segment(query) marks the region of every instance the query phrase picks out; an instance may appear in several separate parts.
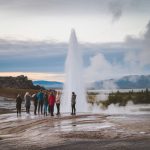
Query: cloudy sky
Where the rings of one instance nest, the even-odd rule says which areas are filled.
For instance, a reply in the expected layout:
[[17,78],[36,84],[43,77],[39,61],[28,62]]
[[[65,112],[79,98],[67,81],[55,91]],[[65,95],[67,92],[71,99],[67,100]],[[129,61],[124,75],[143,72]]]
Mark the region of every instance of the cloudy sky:
[[67,52],[71,27],[75,29],[84,60],[85,78],[87,81],[91,81],[104,79],[115,78],[131,74],[150,74],[150,8],[150,0],[70,0],[0,0],[0,76],[25,74],[34,80],[42,79],[47,80],[54,80],[63,81],[64,77],[64,65]]

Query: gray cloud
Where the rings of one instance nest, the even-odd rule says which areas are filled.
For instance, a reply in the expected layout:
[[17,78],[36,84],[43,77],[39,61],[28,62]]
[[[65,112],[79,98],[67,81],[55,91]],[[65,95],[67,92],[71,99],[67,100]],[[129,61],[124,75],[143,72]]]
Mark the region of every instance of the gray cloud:
[[31,41],[21,41],[9,40],[5,40],[1,39],[0,42],[0,71],[32,71],[30,72],[39,71],[47,71],[56,72],[63,71],[63,67],[65,58],[65,56],[67,49],[67,44],[63,43],[51,43],[43,41],[39,42]]
[[[128,36],[124,42],[112,43],[99,43],[95,44],[87,43],[80,43],[80,47],[83,51],[83,54],[86,68],[90,64],[90,60],[93,60],[93,67],[99,68],[101,64],[97,63],[100,58],[104,58],[103,59],[105,63],[102,67],[106,65],[104,72],[108,67],[108,71],[112,71],[109,75],[113,74],[114,70],[118,75],[118,72],[123,73],[131,73],[136,72],[140,73],[150,72],[149,68],[150,64],[150,21],[146,27],[145,31],[139,38],[131,36]],[[18,67],[22,69],[21,71],[25,70],[36,70],[40,71],[45,69],[54,70],[63,70],[63,67],[68,47],[68,43],[56,43],[44,41],[20,41],[0,39],[0,71],[7,71],[12,70]],[[94,71],[98,76],[102,70],[100,67],[99,72]],[[96,63],[95,61],[96,58]]]
[[130,36],[127,37],[126,40],[125,44],[130,46],[131,47],[135,49],[137,49],[137,51],[129,51],[127,54],[126,59],[129,63],[133,64],[133,62],[136,62],[136,65],[143,67],[148,66],[150,66],[150,58],[149,60],[150,56],[150,21],[149,21],[146,27],[146,30],[140,38],[138,38]]
[[109,9],[112,14],[113,18],[112,19],[113,22],[117,20],[119,20],[122,15],[123,11],[123,3],[120,2],[122,1],[114,0],[116,1],[111,1],[109,5]]
[[149,23],[147,25],[145,35],[144,33],[144,38],[149,41],[148,42],[149,44],[150,40],[150,20]]
[[27,13],[34,14],[41,14],[52,15],[63,14],[67,15],[74,14],[85,14],[98,12],[102,9],[104,11],[103,6],[106,2],[102,2],[102,5],[99,4],[101,4],[99,0],[92,0],[94,1],[88,0],[75,0],[77,1],[71,0],[0,0],[0,8],[4,10],[12,11],[13,12],[18,12],[18,11],[22,13],[29,14]]
[[[66,55],[68,48],[68,43],[60,43],[48,41],[26,41],[12,40],[0,39],[0,57],[16,56],[17,57],[21,55],[24,56],[29,55],[32,57],[50,56],[50,57],[62,55]],[[99,52],[99,51],[103,53],[120,52],[126,51],[129,47],[123,43],[119,42],[117,44],[117,42],[115,43],[80,43],[80,49],[84,51],[82,52],[85,54],[90,54]]]
[[[93,81],[105,79],[113,78],[129,74],[145,74],[150,73],[150,21],[149,21],[146,27],[146,31],[138,38],[132,36],[128,36],[124,42],[119,44],[114,45],[112,44],[108,44],[108,45],[110,49],[109,53],[114,49],[118,49],[118,45],[120,50],[118,50],[116,54],[116,50],[115,50],[115,54],[119,55],[118,54],[119,51],[121,51],[123,53],[123,57],[122,58],[118,58],[117,61],[114,61],[110,62],[110,58],[105,55],[100,50],[95,56],[91,57],[89,66],[86,68],[86,72],[85,72],[87,80],[89,81]],[[113,53],[111,53],[111,57],[114,57]],[[120,60],[122,59],[123,61]],[[124,46],[124,50],[123,48]]]
[[150,1],[146,0],[96,0],[0,0],[0,10],[4,12],[16,13],[16,15],[24,14],[25,15],[29,15],[30,13],[30,16],[35,15],[85,15],[95,15],[106,14],[110,13],[113,17],[114,21],[118,19],[122,16],[123,12],[124,11],[129,12],[131,13],[135,11],[138,12],[142,12],[146,11],[150,12],[148,5],[149,7],[150,5]]
[[64,55],[66,52],[67,48],[67,44],[63,43],[54,43],[43,41],[24,41],[8,40],[0,39],[0,55],[1,57],[8,56],[17,56],[15,57],[22,55],[22,57],[27,56],[27,55],[31,57],[52,56],[50,57],[54,56],[59,55]]
[[[68,48],[68,44],[66,43],[55,43],[43,41],[24,41],[8,40],[0,39],[0,71],[43,71],[47,70],[52,71],[62,71],[64,67],[64,65],[63,67],[65,61],[66,55]],[[83,51],[84,61],[85,66],[88,66],[89,62],[89,58],[94,55],[98,52],[101,51],[101,52],[106,54],[109,58],[117,59],[118,55],[118,52],[121,51],[119,48],[114,48],[120,43],[98,44],[83,43],[79,45],[82,51]],[[112,53],[115,53],[113,57],[112,58]]]

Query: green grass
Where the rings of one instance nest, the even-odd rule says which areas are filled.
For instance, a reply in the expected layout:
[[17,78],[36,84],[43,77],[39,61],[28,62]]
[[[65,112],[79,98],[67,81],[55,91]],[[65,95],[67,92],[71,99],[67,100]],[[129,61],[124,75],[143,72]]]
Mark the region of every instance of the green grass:
[[31,89],[22,89],[8,88],[0,88],[0,96],[10,98],[16,98],[18,94],[21,94],[21,96],[24,96],[25,93],[28,92],[31,94],[35,93],[36,91],[37,93],[37,90]]
[[96,103],[97,105],[101,104],[105,107],[107,107],[111,104],[118,104],[120,106],[126,106],[126,104],[130,101],[131,101],[135,104],[150,104],[150,92],[147,88],[145,91],[133,92],[134,91],[124,92],[119,92],[119,91],[114,93],[110,93],[108,96],[108,99],[104,101],[96,100],[96,95],[98,95],[98,93],[95,94],[91,93],[87,93],[88,101],[88,102],[92,104]]

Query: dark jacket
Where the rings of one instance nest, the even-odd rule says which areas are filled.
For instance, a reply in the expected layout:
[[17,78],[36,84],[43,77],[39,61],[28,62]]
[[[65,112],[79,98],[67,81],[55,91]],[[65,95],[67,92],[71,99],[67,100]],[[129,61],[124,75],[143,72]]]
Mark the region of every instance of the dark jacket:
[[34,105],[38,105],[37,104],[38,101],[37,94],[33,94],[32,97],[34,104]]
[[73,105],[76,104],[76,95],[74,94],[72,94],[71,104]]
[[23,99],[19,96],[17,96],[16,101],[16,108],[21,108],[22,100]]

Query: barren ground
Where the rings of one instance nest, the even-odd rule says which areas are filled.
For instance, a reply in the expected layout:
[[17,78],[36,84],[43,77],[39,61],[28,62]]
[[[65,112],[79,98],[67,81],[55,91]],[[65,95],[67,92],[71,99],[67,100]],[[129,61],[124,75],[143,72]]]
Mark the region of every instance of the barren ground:
[[4,150],[7,149],[11,150],[20,149],[42,149],[49,150],[47,149],[56,150],[60,149],[65,150],[81,150],[85,149],[100,150],[100,149],[105,150],[135,150],[150,150],[150,114],[132,115],[111,115],[99,114],[83,113],[79,113],[75,116],[70,116],[70,114],[63,114],[60,116],[56,116],[52,117],[49,115],[45,117],[41,115],[34,116],[32,112],[29,116],[24,113],[23,112],[21,117],[17,117],[16,113],[12,113],[15,109],[9,109],[10,111],[9,113],[0,115],[0,149]]

